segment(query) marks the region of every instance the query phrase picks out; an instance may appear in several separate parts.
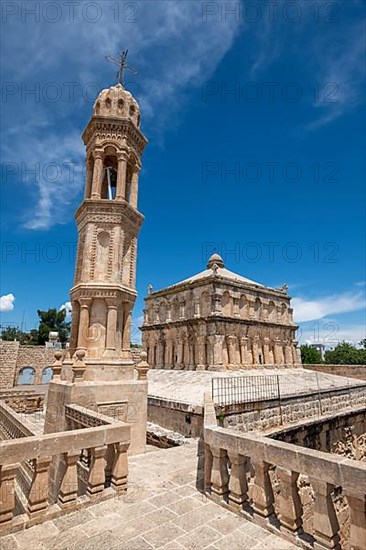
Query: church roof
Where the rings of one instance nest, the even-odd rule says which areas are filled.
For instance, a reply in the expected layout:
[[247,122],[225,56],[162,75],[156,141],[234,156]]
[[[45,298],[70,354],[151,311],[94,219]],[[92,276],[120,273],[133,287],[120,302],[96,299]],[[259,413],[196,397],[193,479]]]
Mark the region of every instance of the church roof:
[[220,255],[215,253],[210,258],[207,265],[207,269],[179,282],[169,286],[157,292],[163,292],[182,285],[203,281],[206,279],[212,278],[213,276],[224,279],[233,283],[240,283],[268,289],[269,287],[240,275],[233,272],[225,268],[224,262]]

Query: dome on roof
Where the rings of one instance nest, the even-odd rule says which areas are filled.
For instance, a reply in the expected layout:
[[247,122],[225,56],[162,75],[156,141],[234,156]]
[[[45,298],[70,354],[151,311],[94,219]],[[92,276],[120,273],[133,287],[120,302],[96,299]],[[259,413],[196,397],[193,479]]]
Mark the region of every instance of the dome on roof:
[[94,104],[93,110],[93,114],[99,116],[109,116],[115,118],[128,118],[132,120],[136,126],[140,127],[140,110],[137,102],[130,92],[124,89],[122,85],[119,83],[100,92]]
[[211,269],[215,263],[219,268],[224,268],[224,263],[222,258],[219,254],[215,253],[210,257],[206,268]]

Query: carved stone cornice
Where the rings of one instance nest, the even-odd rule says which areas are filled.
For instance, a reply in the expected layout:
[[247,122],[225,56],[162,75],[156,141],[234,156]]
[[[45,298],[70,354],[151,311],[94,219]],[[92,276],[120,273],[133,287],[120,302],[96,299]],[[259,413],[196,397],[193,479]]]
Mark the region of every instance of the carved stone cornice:
[[86,223],[109,224],[122,226],[125,226],[127,221],[137,231],[141,227],[144,217],[139,211],[129,205],[125,200],[121,201],[112,201],[105,199],[93,200],[95,199],[85,199],[74,214],[79,232],[84,227]]
[[129,142],[134,148],[139,156],[141,155],[148,141],[142,132],[134,125],[130,119],[113,118],[94,115],[90,120],[87,126],[83,131],[82,138],[87,148],[92,145],[93,141],[99,145],[100,145],[104,142],[116,141],[122,143],[124,138],[128,138]]
[[119,302],[126,302],[134,304],[137,294],[136,290],[120,285],[121,286],[111,285],[96,285],[92,283],[80,283],[71,289],[70,294],[71,298],[78,301],[88,299],[99,298],[115,300]]

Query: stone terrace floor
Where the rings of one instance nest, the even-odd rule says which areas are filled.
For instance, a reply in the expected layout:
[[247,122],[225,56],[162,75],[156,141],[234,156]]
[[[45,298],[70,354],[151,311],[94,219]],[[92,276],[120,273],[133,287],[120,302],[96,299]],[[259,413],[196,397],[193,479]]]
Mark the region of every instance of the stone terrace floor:
[[212,377],[230,377],[235,385],[235,378],[239,376],[246,376],[251,377],[261,375],[278,375],[281,395],[284,396],[294,394],[299,395],[310,391],[318,393],[318,389],[323,390],[352,386],[366,386],[366,381],[324,373],[319,373],[301,368],[273,369],[256,368],[258,369],[244,369],[236,371],[215,372],[211,371],[186,371],[155,369],[151,369],[148,374],[148,396],[163,399],[188,403],[202,406],[205,392],[211,392]]
[[130,458],[129,491],[126,497],[104,502],[3,538],[0,542],[0,550],[12,550],[16,549],[39,550],[73,549],[78,550],[144,550],[161,548],[167,550],[201,549],[238,550],[295,550],[297,547],[208,500],[196,488],[201,476],[197,476],[197,466],[200,460],[197,441],[192,440],[184,446],[167,449],[150,448],[146,454]]

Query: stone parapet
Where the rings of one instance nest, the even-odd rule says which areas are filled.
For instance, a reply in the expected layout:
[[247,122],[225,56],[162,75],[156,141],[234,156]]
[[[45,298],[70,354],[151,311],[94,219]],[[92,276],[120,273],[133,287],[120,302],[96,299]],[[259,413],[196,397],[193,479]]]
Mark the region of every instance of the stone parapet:
[[355,378],[366,380],[366,365],[342,365],[320,364],[307,364],[302,366],[306,369],[316,371],[322,373],[327,373],[346,377]]
[[[261,435],[239,433],[230,429],[207,425],[204,429],[205,465],[205,491],[207,496],[249,520],[259,524],[274,533],[305,547],[312,547],[318,550],[333,549],[340,549],[341,532],[340,517],[335,507],[334,490],[346,497],[349,515],[349,529],[347,533],[347,546],[355,550],[363,550],[366,537],[366,463],[270,439]],[[304,503],[300,497],[298,480],[299,475],[311,485],[314,502],[310,524],[304,513]]]

